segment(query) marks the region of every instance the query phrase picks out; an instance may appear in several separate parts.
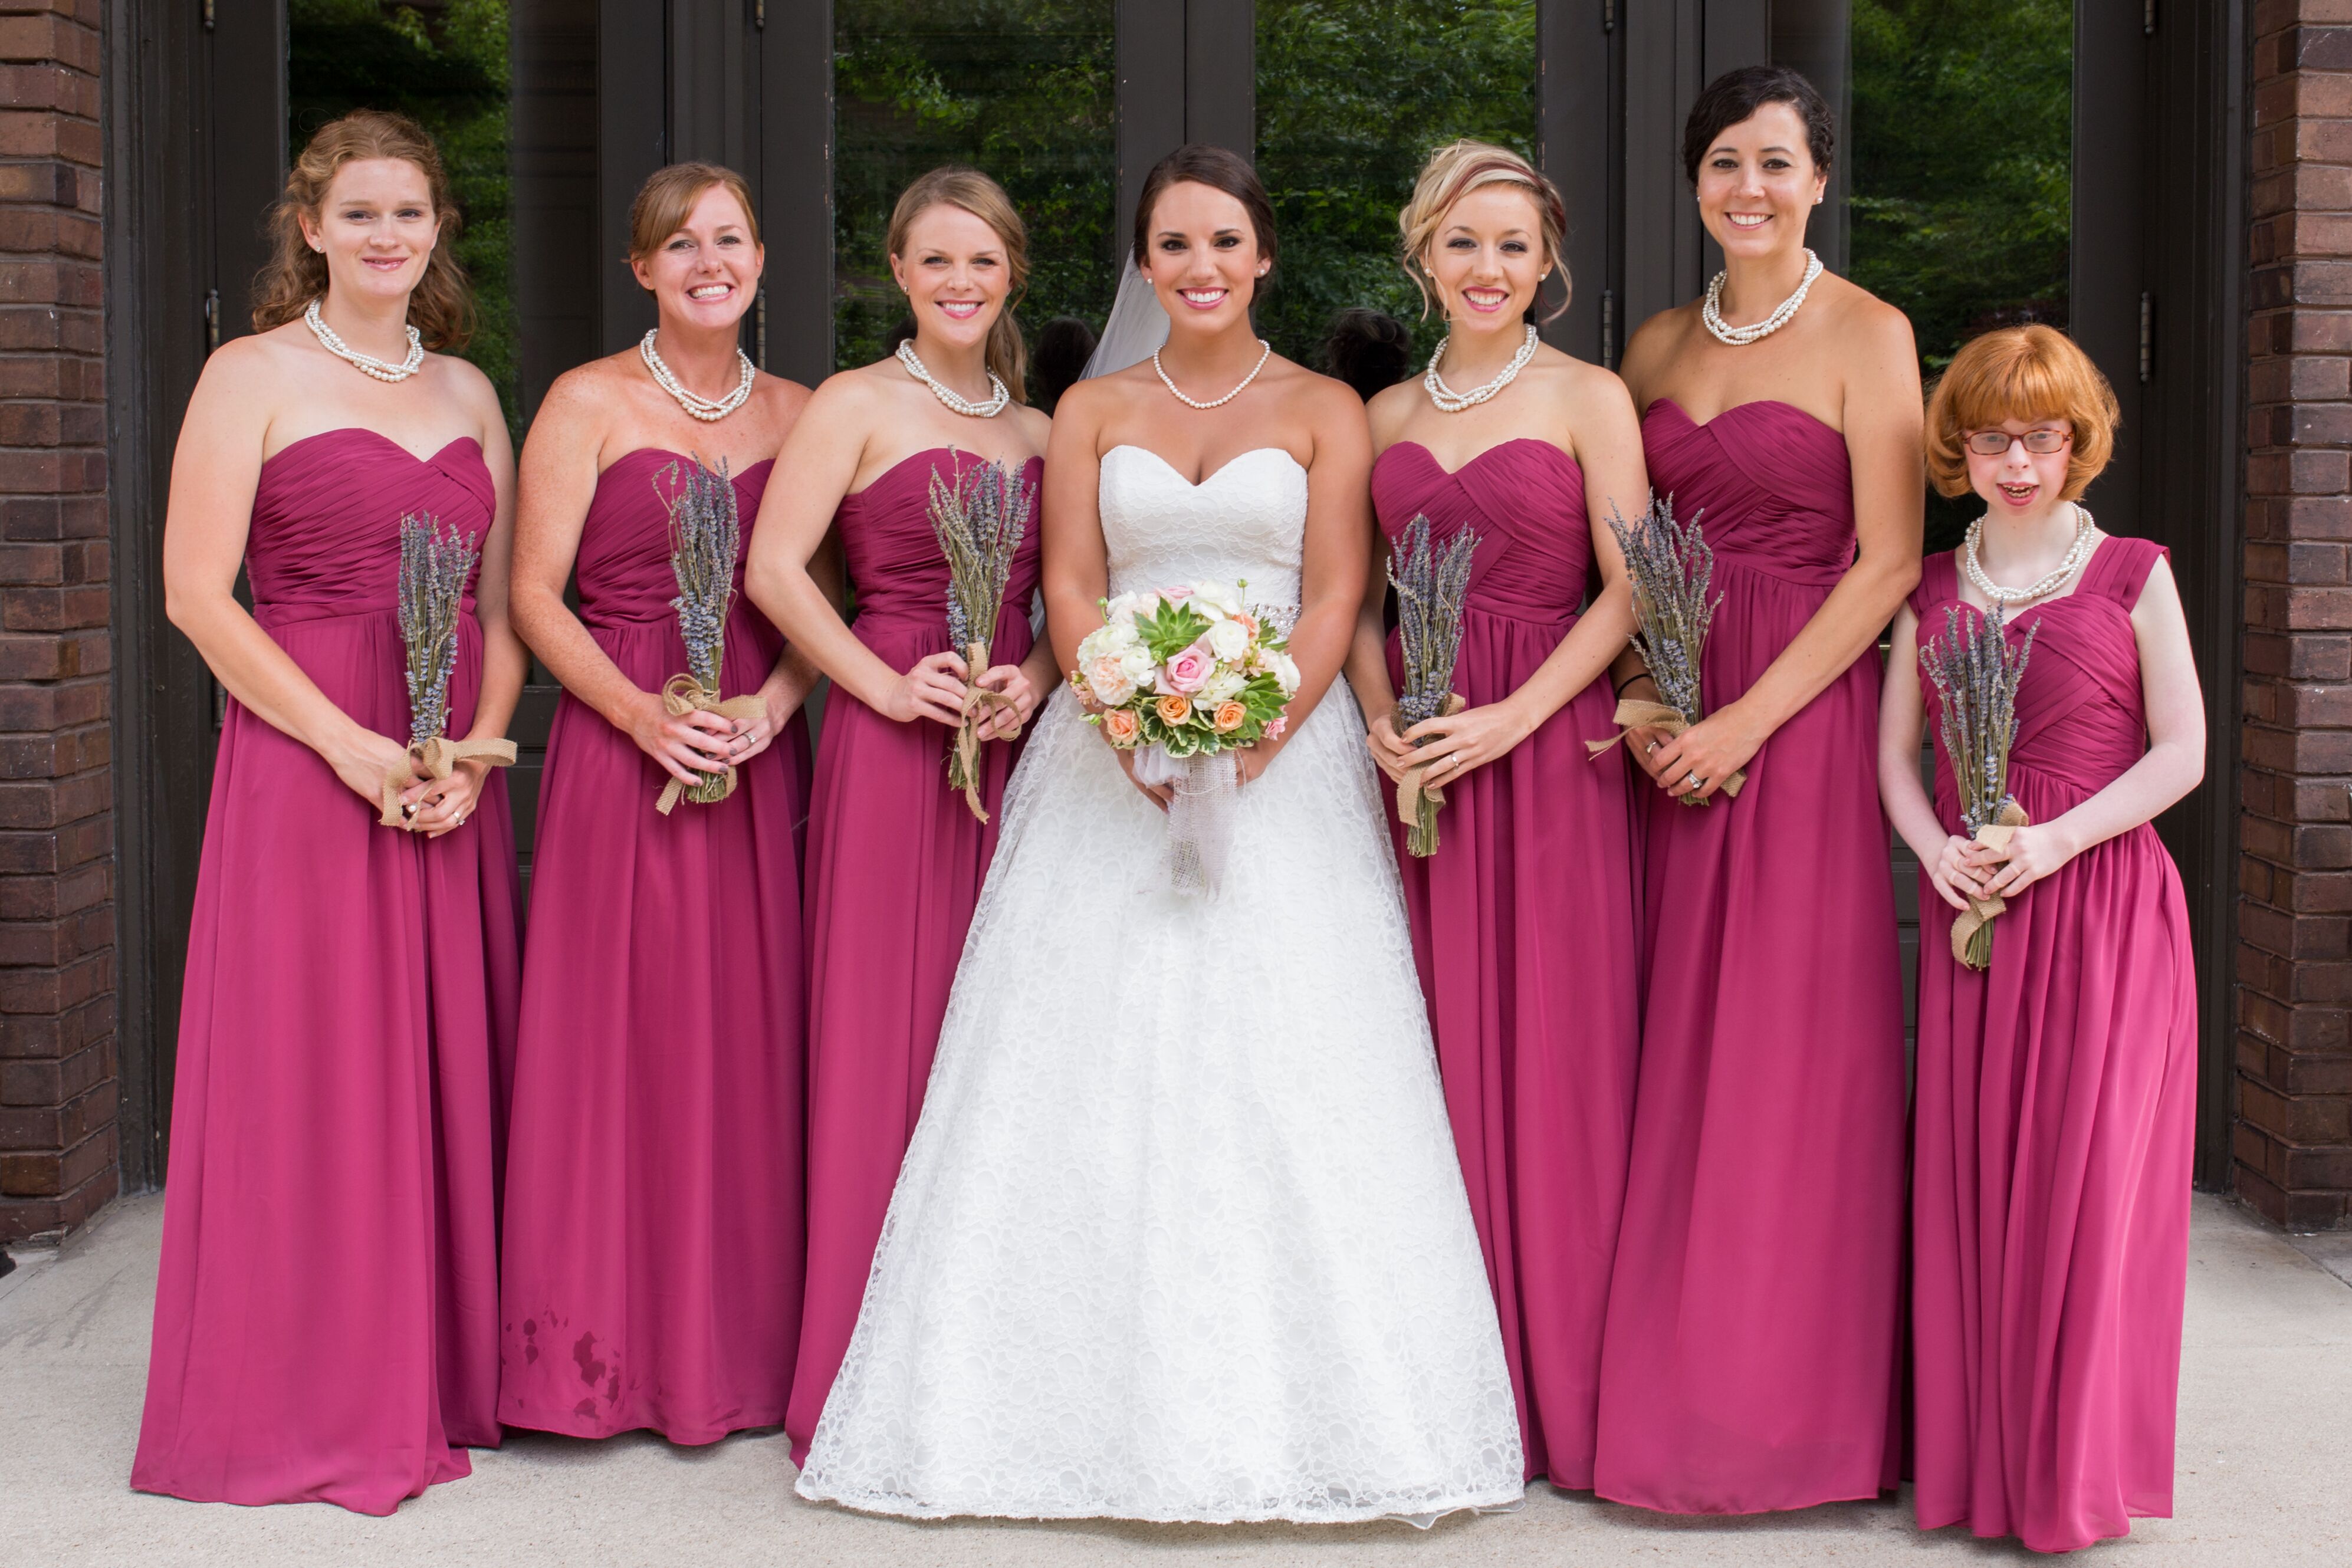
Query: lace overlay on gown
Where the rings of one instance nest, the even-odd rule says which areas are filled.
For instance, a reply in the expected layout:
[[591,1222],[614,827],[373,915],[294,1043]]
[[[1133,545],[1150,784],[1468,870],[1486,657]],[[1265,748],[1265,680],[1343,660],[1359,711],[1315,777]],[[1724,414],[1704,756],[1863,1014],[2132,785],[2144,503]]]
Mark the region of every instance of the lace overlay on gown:
[[[999,851],[971,925],[924,1106],[890,1208],[856,1329],[797,1486],[802,1495],[895,1514],[1339,1521],[1509,1505],[1522,1495],[1522,1453],[1496,1320],[1450,1136],[1375,775],[1342,680],[1239,800],[1231,872],[1213,899],[1184,898],[1168,886],[1161,815],[1133,789],[1066,690],[1052,698],[1007,789]],[[1113,591],[1213,578],[1245,578],[1250,601],[1297,601],[1307,497],[1306,472],[1280,448],[1247,452],[1195,486],[1147,450],[1120,446],[1104,457],[1100,495]]]

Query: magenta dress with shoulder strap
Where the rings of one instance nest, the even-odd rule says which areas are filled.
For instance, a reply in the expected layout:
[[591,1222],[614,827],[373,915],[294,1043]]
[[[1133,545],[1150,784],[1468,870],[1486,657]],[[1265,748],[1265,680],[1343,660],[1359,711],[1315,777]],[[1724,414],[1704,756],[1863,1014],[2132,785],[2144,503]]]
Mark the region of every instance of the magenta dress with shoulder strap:
[[[1867,648],[1756,753],[1741,794],[1691,807],[1645,785],[1644,1029],[1629,1181],[1603,1351],[1596,1490],[1611,1500],[1681,1513],[1746,1513],[1874,1496],[1896,1482],[1906,1103],[1902,1003],[1887,825],[1877,790],[1878,654]],[[1664,398],[1648,408],[1642,426],[1653,489],[1705,532],[1721,599],[1702,660],[1704,700],[1717,713],[1749,689],[1816,614],[1856,554],[1847,444],[1836,430],[1784,402],[1738,404],[1702,426]]]
[[[346,788],[321,757],[231,700],[219,745],[191,931],[176,1067],[170,1165],[148,1385],[132,1486],[189,1499],[251,1503],[322,1500],[373,1515],[470,1469],[463,1448],[498,1444],[498,1166],[517,1005],[520,934],[513,834],[503,776],[496,770],[467,822],[435,841],[377,824],[377,806]],[[373,431],[344,427],[294,443],[262,464],[246,555],[256,620],[339,708],[370,729],[404,741],[410,730],[403,646],[394,612],[402,516],[423,511],[478,539],[490,529],[496,505],[491,476],[470,438],[421,459]],[[483,644],[468,600],[449,691],[450,734],[466,734],[478,697]]]
[[[852,1334],[905,1148],[916,1124],[965,936],[996,841],[999,807],[1020,743],[992,743],[982,749],[984,824],[946,779],[952,729],[928,718],[896,723],[835,685],[822,718],[809,837],[807,914],[809,1020],[808,1264],[798,1364],[786,1425],[796,1464],[803,1458]],[[933,472],[947,480],[977,459],[945,447],[915,453],[840,503],[835,520],[856,605],[852,632],[894,671],[950,648],[945,622],[949,573],[927,511]],[[1020,663],[1033,646],[1028,612],[1039,578],[1041,517],[1033,507],[989,652],[993,664]],[[1034,492],[1043,470],[1034,458],[1022,471]]]
[[[1416,859],[1390,811],[1422,985],[1428,1005],[1452,1128],[1496,1301],[1517,1403],[1528,1472],[1566,1488],[1591,1488],[1601,1337],[1624,1189],[1640,1029],[1637,976],[1640,927],[1633,857],[1635,825],[1626,764],[1617,749],[1593,760],[1583,743],[1612,737],[1613,699],[1606,675],[1592,682],[1508,754],[1447,788],[1437,853]],[[1454,688],[1472,706],[1504,700],[1536,673],[1570,632],[1594,571],[1580,465],[1551,443],[1520,439],[1492,447],[1450,474],[1417,442],[1383,450],[1370,479],[1380,525],[1391,540],[1419,514],[1440,544],[1465,528],[1478,534]],[[1401,649],[1391,635],[1391,680],[1401,680]]]
[[[1924,1529],[1964,1522],[1979,1536],[2015,1535],[2036,1551],[2068,1551],[2127,1532],[2132,1517],[2169,1517],[2195,1123],[2198,1025],[2193,955],[2181,880],[2151,823],[2092,847],[2011,900],[1994,922],[1990,968],[1971,972],[1952,958],[1948,933],[1955,915],[1922,873],[1912,1303],[1917,1521]],[[2128,771],[2148,747],[2141,674],[2131,614],[2161,549],[2146,540],[2111,537],[2100,542],[2071,594],[2011,612],[2007,636],[2035,635],[2019,694],[2009,788],[2033,822],[2053,821]],[[1947,635],[1946,609],[1977,617],[1960,600],[1953,556],[1932,557],[1912,601],[1922,646]],[[1928,733],[1937,738],[1936,809],[1948,831],[1963,834],[1933,685],[1923,680]]]
[[[595,710],[566,694],[551,730],[536,841],[505,1219],[500,1420],[590,1438],[645,1427],[688,1445],[782,1420],[794,1364],[803,1284],[803,1012],[800,851],[809,764],[805,721],[796,714],[766,750],[742,765],[728,800],[656,810],[669,774]],[[682,456],[644,448],[620,457],[602,473],[583,522],[576,566],[581,617],[600,648],[639,689],[654,693],[688,666],[676,619],[667,505]],[[719,678],[727,698],[756,692],[776,666],[783,639],[740,592],[740,553]],[[772,465],[761,461],[733,476],[746,540]]]

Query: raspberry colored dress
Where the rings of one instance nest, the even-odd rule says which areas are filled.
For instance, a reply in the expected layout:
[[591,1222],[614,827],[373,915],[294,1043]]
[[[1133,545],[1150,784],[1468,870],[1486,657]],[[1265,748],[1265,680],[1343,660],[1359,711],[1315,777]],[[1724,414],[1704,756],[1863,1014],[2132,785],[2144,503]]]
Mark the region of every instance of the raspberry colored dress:
[[[808,1260],[798,1363],[786,1424],[796,1464],[803,1458],[852,1334],[905,1148],[914,1129],[968,926],[996,843],[998,808],[1020,744],[990,744],[983,750],[985,825],[946,780],[951,728],[925,717],[902,724],[882,716],[836,685],[823,716],[808,840]],[[950,647],[945,621],[949,572],[928,515],[929,484],[977,460],[944,447],[915,453],[840,503],[835,520],[856,605],[853,632],[887,665],[899,671]],[[1033,645],[1028,612],[1039,575],[1041,517],[1033,507],[990,649],[992,663],[1020,663]],[[1022,472],[1034,490],[1043,472],[1035,458]]]
[[[1894,1485],[1905,1216],[1906,1092],[1902,1004],[1887,827],[1877,792],[1878,657],[1868,650],[1762,745],[1740,795],[1693,808],[1645,786],[1644,1020],[1631,1167],[1604,1343],[1596,1475],[1600,1496],[1665,1511],[1738,1514],[1873,1496]],[[1847,448],[1840,433],[1783,402],[1738,404],[1702,426],[1664,398],[1648,408],[1642,426],[1653,489],[1704,529],[1721,600],[1702,659],[1705,702],[1716,713],[1748,690],[1806,625],[1855,557],[1854,515]]]
[[[766,751],[743,765],[729,800],[655,810],[668,774],[600,714],[566,694],[551,730],[535,853],[505,1213],[500,1420],[592,1438],[644,1427],[689,1445],[782,1420],[792,1379],[803,1289],[803,989],[798,836],[807,795],[807,727],[797,715]],[[604,469],[585,516],[576,565],[581,616],[602,650],[642,690],[656,691],[688,666],[675,616],[667,504],[677,455],[641,448]],[[719,679],[725,697],[756,692],[775,666],[783,639],[740,593],[740,554]],[[772,466],[761,461],[733,477],[747,538]]]
[[[1452,1128],[1497,1308],[1517,1398],[1528,1471],[1568,1488],[1591,1488],[1601,1336],[1623,1197],[1640,1031],[1637,967],[1640,924],[1633,855],[1635,824],[1625,762],[1615,750],[1593,762],[1582,743],[1610,737],[1614,701],[1606,678],[1594,681],[1507,756],[1447,788],[1437,853],[1415,859],[1391,812],[1423,991],[1427,999]],[[1504,700],[1538,671],[1574,624],[1594,568],[1580,465],[1550,443],[1517,439],[1483,452],[1449,475],[1419,443],[1392,444],[1376,461],[1370,484],[1381,527],[1392,538],[1421,514],[1440,543],[1465,527],[1479,534],[1453,689],[1473,706]],[[1401,680],[1401,652],[1391,635],[1391,679]]]
[[[146,1402],[131,1485],[142,1490],[241,1504],[320,1500],[375,1515],[470,1469],[463,1448],[498,1444],[498,1171],[520,971],[519,893],[507,790],[497,771],[467,823],[434,841],[377,824],[377,807],[345,787],[321,757],[231,700],[221,737],[194,912],[177,1059],[165,1218]],[[337,706],[369,729],[404,740],[410,730],[403,644],[394,611],[403,514],[425,512],[478,538],[495,516],[493,480],[470,438],[422,458],[367,429],[340,428],[294,443],[262,464],[246,555],[256,620]],[[483,642],[468,600],[449,691],[450,733],[465,734],[478,698]]]
[[[2152,825],[2143,824],[2088,850],[2012,900],[1995,921],[1990,969],[1967,971],[1949,952],[1950,910],[1923,877],[1912,1256],[1916,1512],[1923,1529],[1965,1521],[1978,1536],[2016,1535],[2035,1551],[2067,1551],[2128,1532],[2130,1518],[2170,1516],[2177,1394],[2189,1238],[2198,1031],[2192,950],[2181,881]],[[2142,680],[2130,614],[2161,549],[2143,539],[2102,540],[2071,594],[2011,614],[2011,640],[2038,626],[2021,688],[2009,787],[2033,822],[2050,822],[2128,771],[2147,749]],[[1922,645],[1946,634],[1945,608],[1960,604],[1953,556],[1931,558],[1913,599]],[[1948,831],[1962,833],[1932,685],[1924,682],[1929,735],[1937,735],[1937,809]]]

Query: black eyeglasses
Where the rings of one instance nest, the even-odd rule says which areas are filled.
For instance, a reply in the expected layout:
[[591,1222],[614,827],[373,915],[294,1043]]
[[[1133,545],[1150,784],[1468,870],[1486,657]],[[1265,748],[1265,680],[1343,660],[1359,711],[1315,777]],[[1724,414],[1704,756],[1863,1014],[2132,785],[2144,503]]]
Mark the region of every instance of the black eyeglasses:
[[1992,457],[2005,456],[2014,443],[2021,442],[2027,453],[2038,455],[2053,455],[2065,449],[2072,438],[2070,432],[2053,428],[2035,428],[2014,437],[2002,431],[1991,429],[1972,432],[1967,438],[1968,449],[1974,454]]

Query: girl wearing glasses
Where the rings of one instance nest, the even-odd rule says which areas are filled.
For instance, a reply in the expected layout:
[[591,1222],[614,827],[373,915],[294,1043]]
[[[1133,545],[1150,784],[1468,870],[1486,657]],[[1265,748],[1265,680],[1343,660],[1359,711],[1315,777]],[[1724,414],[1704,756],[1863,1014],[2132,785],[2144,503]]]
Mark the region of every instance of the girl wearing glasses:
[[[1966,345],[1935,389],[1926,422],[1929,473],[1946,496],[1975,491],[1988,507],[1958,550],[1934,557],[1896,622],[1883,704],[1880,779],[1888,813],[1922,863],[1913,1239],[1916,1513],[1923,1529],[1966,1521],[1978,1536],[2016,1536],[2036,1551],[2068,1551],[2127,1532],[2132,1516],[2169,1517],[2194,1116],[2197,1003],[2183,887],[2150,820],[2200,783],[2206,744],[2203,708],[2179,597],[2160,547],[2101,533],[2077,498],[2109,459],[2117,412],[2112,391],[2079,348],[2048,326],[1991,331]],[[2032,637],[2018,693],[2006,787],[2029,820],[2000,850],[1973,841],[1961,821],[1937,689],[1922,682],[1919,655],[2000,606],[2012,649]],[[1963,967],[1947,930],[1975,900],[2001,899],[1988,969]],[[1932,801],[1916,767],[1925,727],[1939,733]]]

